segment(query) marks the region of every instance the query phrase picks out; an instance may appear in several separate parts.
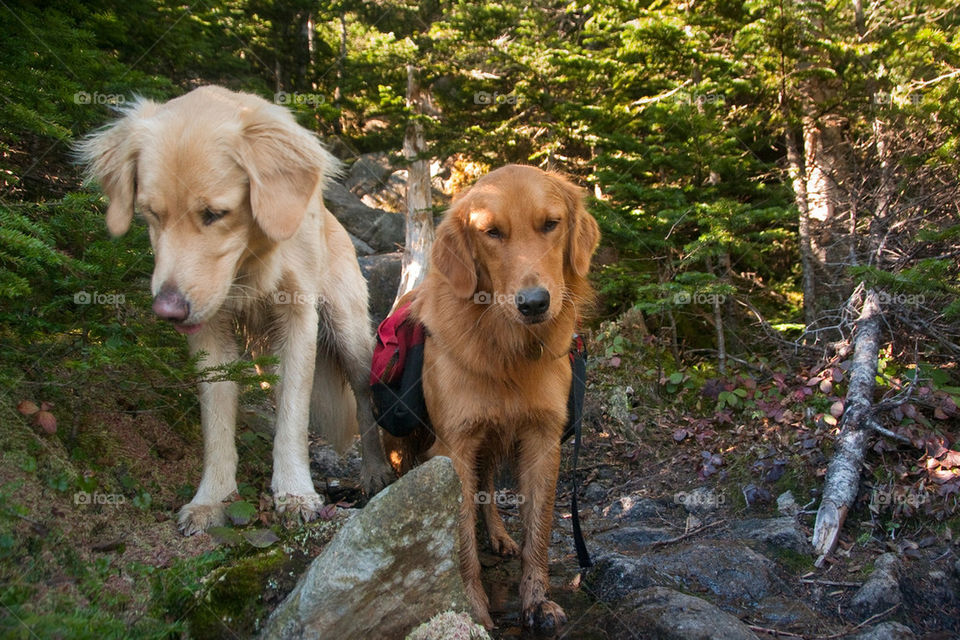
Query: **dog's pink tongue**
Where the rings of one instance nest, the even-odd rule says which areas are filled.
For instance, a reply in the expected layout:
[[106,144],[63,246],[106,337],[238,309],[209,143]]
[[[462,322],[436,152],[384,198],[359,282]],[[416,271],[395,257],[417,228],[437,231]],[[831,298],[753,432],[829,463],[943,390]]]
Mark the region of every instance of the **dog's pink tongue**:
[[192,324],[186,324],[174,323],[174,329],[182,334],[187,335],[197,333],[201,329],[203,325],[202,323]]

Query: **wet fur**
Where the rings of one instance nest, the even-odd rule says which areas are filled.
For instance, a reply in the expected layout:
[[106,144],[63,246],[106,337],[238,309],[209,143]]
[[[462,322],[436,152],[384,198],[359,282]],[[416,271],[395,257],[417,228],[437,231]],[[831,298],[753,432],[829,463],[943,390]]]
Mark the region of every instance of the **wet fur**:
[[[476,618],[491,628],[488,599],[481,585],[476,533],[477,492],[494,495],[494,475],[501,461],[514,461],[525,534],[520,546],[509,537],[494,504],[481,505],[492,549],[503,555],[522,555],[520,593],[524,625],[548,631],[559,628],[567,618],[560,607],[548,599],[548,550],[560,456],[560,438],[566,423],[571,370],[567,355],[578,319],[593,297],[586,275],[600,235],[596,223],[583,206],[583,191],[561,176],[530,167],[511,165],[490,173],[457,199],[437,230],[428,276],[414,295],[412,314],[426,325],[424,392],[432,428],[405,439],[386,438],[392,461],[402,471],[432,455],[450,456],[461,480],[463,492],[460,523],[461,569]],[[538,324],[526,324],[510,298],[519,288],[539,284],[551,291],[549,317]],[[485,231],[493,226],[510,230],[503,242],[491,242]],[[560,228],[548,233],[539,228],[543,218],[562,218]],[[488,292],[493,304],[477,304],[477,292]]]

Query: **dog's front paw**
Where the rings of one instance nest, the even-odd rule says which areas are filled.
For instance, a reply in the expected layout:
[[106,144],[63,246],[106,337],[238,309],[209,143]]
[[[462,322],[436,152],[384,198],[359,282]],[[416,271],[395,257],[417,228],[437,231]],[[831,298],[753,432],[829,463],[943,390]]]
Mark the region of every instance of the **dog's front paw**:
[[227,521],[225,510],[226,506],[224,503],[207,504],[191,502],[181,508],[178,518],[178,526],[183,535],[190,536],[204,531],[212,527],[225,525]]
[[549,600],[543,600],[524,609],[522,617],[524,626],[534,631],[538,634],[550,636],[556,634],[567,621],[566,615],[560,606]]
[[275,495],[274,500],[275,508],[278,513],[295,520],[302,522],[308,522],[316,518],[319,512],[324,505],[324,500],[320,495],[314,492],[298,495],[284,493]]
[[384,461],[379,461],[376,463],[368,463],[365,459],[362,464],[361,473],[361,480],[362,488],[369,498],[371,498],[396,480],[396,475],[392,467]]
[[504,557],[512,557],[520,555],[520,546],[504,531],[490,532],[490,541],[493,551],[497,554]]

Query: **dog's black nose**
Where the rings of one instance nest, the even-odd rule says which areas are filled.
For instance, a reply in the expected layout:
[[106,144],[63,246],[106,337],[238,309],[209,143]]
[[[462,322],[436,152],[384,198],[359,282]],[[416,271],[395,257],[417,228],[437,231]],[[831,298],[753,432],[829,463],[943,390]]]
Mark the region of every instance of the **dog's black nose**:
[[190,313],[190,307],[189,303],[181,292],[175,286],[164,285],[158,294],[154,299],[152,309],[160,318],[176,322],[181,322],[186,320]]
[[532,287],[520,290],[517,294],[516,305],[521,314],[526,317],[534,317],[539,316],[546,312],[550,304],[550,294],[544,287]]

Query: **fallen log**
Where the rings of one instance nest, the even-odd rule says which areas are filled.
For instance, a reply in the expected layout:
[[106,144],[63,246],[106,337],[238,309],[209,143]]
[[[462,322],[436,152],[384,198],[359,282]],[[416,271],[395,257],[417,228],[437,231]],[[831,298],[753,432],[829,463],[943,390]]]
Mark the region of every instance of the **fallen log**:
[[827,556],[833,551],[848,512],[854,502],[858,492],[861,469],[874,421],[873,397],[878,363],[880,328],[882,314],[877,293],[869,288],[865,293],[861,312],[856,322],[856,334],[849,386],[834,456],[828,466],[821,503],[817,513],[812,540],[814,550],[819,556],[815,564],[819,568]]

